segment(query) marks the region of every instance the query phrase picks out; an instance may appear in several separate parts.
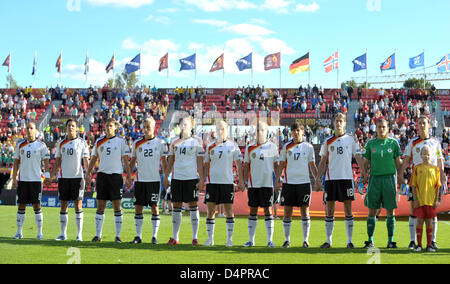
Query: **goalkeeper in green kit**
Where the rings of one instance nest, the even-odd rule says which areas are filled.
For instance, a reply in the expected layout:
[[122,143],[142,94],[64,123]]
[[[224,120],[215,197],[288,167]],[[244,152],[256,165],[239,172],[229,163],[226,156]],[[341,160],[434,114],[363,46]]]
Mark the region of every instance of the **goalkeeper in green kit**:
[[[367,231],[369,240],[365,242],[364,248],[369,248],[374,247],[374,243],[373,239],[376,222],[376,211],[382,207],[386,209],[387,216],[386,223],[388,234],[388,243],[387,248],[397,248],[396,244],[393,240],[395,229],[395,220],[394,211],[397,207],[396,195],[397,193],[397,182],[401,183],[401,177],[395,175],[401,172],[402,161],[401,160],[402,152],[397,140],[388,137],[389,131],[389,125],[388,121],[382,118],[377,121],[376,128],[377,137],[368,141],[363,151],[364,163],[362,172],[367,173],[370,162],[370,175],[368,188],[364,202],[365,206],[369,208],[369,215],[367,219]],[[364,177],[364,183],[367,183],[367,174]]]

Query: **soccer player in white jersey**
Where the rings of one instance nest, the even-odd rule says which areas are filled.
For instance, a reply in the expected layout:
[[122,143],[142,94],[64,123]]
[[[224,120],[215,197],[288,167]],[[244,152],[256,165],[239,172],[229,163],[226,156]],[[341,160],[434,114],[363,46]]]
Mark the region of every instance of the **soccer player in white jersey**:
[[[160,165],[164,170],[166,166],[166,161],[167,149],[166,145],[162,139],[155,137],[154,133],[155,129],[155,120],[151,117],[144,120],[143,127],[144,133],[144,137],[138,139],[133,143],[132,150],[132,157],[130,163],[130,167],[133,171],[137,161],[137,169],[134,186],[135,208],[135,222],[136,236],[131,243],[142,243],[142,231],[144,220],[143,210],[144,206],[151,206],[152,214],[151,223],[152,221],[152,244],[157,244],[157,238],[160,222],[160,217],[158,208],[158,204],[160,197],[160,182],[161,184]],[[131,184],[132,176],[127,177],[128,184]]]
[[274,192],[273,175],[277,168],[278,164],[278,146],[272,142],[268,140],[268,126],[266,122],[260,121],[257,124],[257,139],[256,143],[251,143],[246,147],[244,159],[244,180],[247,180],[248,196],[248,204],[250,208],[250,214],[248,222],[249,241],[244,244],[245,247],[250,247],[255,245],[255,236],[257,224],[257,215],[259,206],[263,208],[265,216],[265,222],[268,241],[268,247],[276,247],[273,242],[274,222],[272,211],[272,207],[274,200]]
[[37,227],[37,239],[42,241],[43,237],[42,229],[43,225],[43,216],[40,203],[42,194],[42,163],[44,164],[45,176],[44,184],[50,185],[49,160],[49,152],[47,147],[43,142],[36,139],[36,124],[30,121],[26,126],[26,138],[17,143],[14,154],[14,161],[12,177],[13,181],[13,187],[17,189],[18,200],[17,227],[17,232],[13,239],[23,239],[23,227],[25,220],[26,204],[32,204],[35,214],[35,220]]
[[291,127],[291,135],[293,139],[284,144],[280,152],[279,166],[277,172],[275,189],[278,190],[280,187],[280,177],[284,174],[284,180],[281,195],[281,206],[284,206],[284,213],[283,224],[285,239],[283,246],[286,248],[290,246],[290,235],[292,220],[293,207],[300,207],[302,219],[303,239],[303,247],[308,249],[309,245],[310,219],[309,214],[309,207],[311,199],[311,186],[310,175],[311,173],[316,181],[317,177],[317,168],[315,162],[315,154],[313,146],[309,143],[303,140],[304,126],[295,122]]
[[[332,245],[332,235],[334,226],[335,201],[343,202],[345,215],[345,225],[347,237],[347,248],[355,248],[352,242],[353,232],[353,224],[352,203],[355,198],[353,184],[352,157],[354,156],[360,168],[363,169],[363,161],[361,157],[361,148],[356,139],[345,132],[346,120],[346,116],[342,113],[338,113],[334,119],[334,135],[325,139],[320,151],[321,159],[318,170],[318,176],[321,177],[325,172],[325,188],[324,199],[326,202],[326,214],[325,223],[327,240],[320,248],[330,248]],[[316,179],[316,188],[321,186],[319,179]],[[362,176],[366,176],[365,172]]]
[[204,159],[205,164],[204,172],[206,176],[206,188],[205,199],[207,206],[206,226],[208,238],[204,245],[209,246],[214,245],[214,235],[215,221],[216,205],[223,204],[226,218],[227,235],[226,246],[229,247],[233,246],[232,238],[234,230],[235,221],[233,212],[234,190],[234,185],[233,162],[235,163],[238,175],[238,188],[243,191],[245,188],[243,180],[242,163],[242,154],[237,144],[233,141],[227,139],[228,124],[223,120],[219,120],[216,124],[216,130],[217,140],[207,146]]
[[101,242],[102,238],[102,232],[104,220],[104,211],[108,200],[112,201],[114,212],[114,220],[116,233],[115,238],[115,243],[121,243],[120,235],[122,227],[123,218],[122,213],[121,203],[123,188],[123,169],[125,168],[127,175],[131,175],[131,171],[129,165],[130,150],[124,138],[116,136],[117,124],[116,119],[110,118],[105,122],[105,129],[106,135],[96,140],[92,151],[91,160],[87,171],[85,180],[89,181],[95,165],[99,161],[97,176],[96,190],[97,194],[97,210],[95,220],[96,235],[91,242]]
[[[427,145],[431,151],[431,163],[440,169],[441,184],[446,184],[447,180],[444,170],[444,159],[440,142],[429,134],[430,124],[430,119],[426,116],[420,116],[418,120],[418,127],[419,137],[416,137],[410,140],[404,151],[404,162],[403,160],[401,175],[403,175],[410,162],[412,162],[412,168],[423,163],[420,153],[423,146]],[[414,210],[411,202],[411,214],[409,220],[410,242],[408,246],[409,249],[414,249],[416,236],[417,217],[413,215]],[[432,249],[438,249],[436,242],[437,227],[438,221],[437,217],[435,217],[432,222],[433,226]],[[408,197],[408,201],[412,201],[413,201],[412,190]],[[439,196],[440,198],[442,192],[440,190]]]
[[203,161],[204,153],[203,144],[200,138],[192,136],[192,131],[194,123],[191,116],[182,119],[180,123],[180,138],[176,140],[170,145],[169,149],[167,166],[164,175],[164,187],[168,189],[169,183],[168,178],[170,173],[172,173],[171,188],[171,192],[173,207],[172,219],[173,227],[173,235],[169,240],[168,245],[175,245],[179,244],[179,232],[181,227],[182,217],[182,207],[184,202],[189,204],[190,215],[192,230],[192,245],[198,246],[198,238],[199,220],[200,216],[198,208],[198,202],[199,190],[203,189],[204,180],[203,173]]
[[56,176],[59,171],[58,187],[61,210],[60,211],[60,223],[61,233],[55,240],[67,240],[68,211],[69,200],[74,202],[76,227],[77,230],[76,241],[82,241],[83,216],[82,203],[84,195],[85,185],[83,166],[87,168],[89,161],[89,148],[85,140],[78,136],[78,123],[73,119],[69,119],[66,123],[66,131],[67,135],[64,139],[57,143],[56,160],[51,172],[52,180],[56,180]]

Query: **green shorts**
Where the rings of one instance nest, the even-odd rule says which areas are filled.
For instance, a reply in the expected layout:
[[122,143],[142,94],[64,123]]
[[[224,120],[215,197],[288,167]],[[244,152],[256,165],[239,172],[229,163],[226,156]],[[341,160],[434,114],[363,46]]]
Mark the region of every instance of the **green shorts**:
[[388,210],[392,210],[397,208],[397,200],[396,193],[397,195],[396,175],[386,175],[384,176],[370,176],[367,194],[366,194],[364,202],[365,206],[371,209],[379,209],[382,207]]

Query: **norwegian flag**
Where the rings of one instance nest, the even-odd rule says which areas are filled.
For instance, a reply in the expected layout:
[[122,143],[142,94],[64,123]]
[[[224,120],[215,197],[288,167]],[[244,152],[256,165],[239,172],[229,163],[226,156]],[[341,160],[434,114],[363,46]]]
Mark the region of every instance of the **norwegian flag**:
[[113,56],[106,68],[106,73],[108,73],[112,70],[114,69],[114,63],[115,59],[114,56],[115,58],[114,54]]
[[334,54],[327,59],[326,60],[324,63],[325,72],[328,73],[336,69],[338,69],[339,61],[338,56],[338,52],[335,52]]
[[450,54],[448,54],[442,58],[436,65],[439,73],[443,72],[447,72],[450,71]]

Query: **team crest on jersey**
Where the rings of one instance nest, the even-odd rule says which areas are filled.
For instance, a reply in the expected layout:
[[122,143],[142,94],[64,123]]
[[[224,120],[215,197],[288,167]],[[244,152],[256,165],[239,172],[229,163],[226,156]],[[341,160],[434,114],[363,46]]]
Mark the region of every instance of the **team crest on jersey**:
[[215,153],[213,149],[211,152],[211,155],[215,155],[213,154]]
[[62,153],[65,153],[65,148],[63,146],[62,151]]
[[103,152],[104,148],[103,145],[100,149],[100,152]]
[[21,154],[23,155],[24,154],[24,150],[21,150]]
[[334,151],[334,146],[331,146],[330,149],[332,151]]
[[143,151],[142,148],[139,148],[139,152],[142,152]]
[[256,153],[253,153],[252,156],[253,159],[257,158],[256,157]]
[[372,151],[374,153],[376,153],[376,148],[373,148]]
[[419,153],[420,153],[420,148],[416,148],[416,152]]
[[293,152],[292,154],[292,151],[288,151],[288,155],[291,156],[292,156]]
[[176,145],[174,148],[175,153],[177,150],[178,152],[178,147]]
[[386,151],[388,151],[388,153],[392,153],[392,149],[390,148]]

